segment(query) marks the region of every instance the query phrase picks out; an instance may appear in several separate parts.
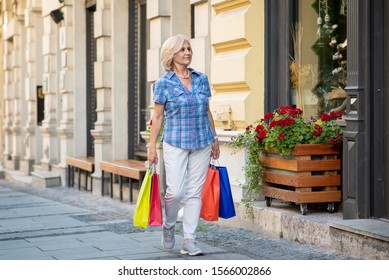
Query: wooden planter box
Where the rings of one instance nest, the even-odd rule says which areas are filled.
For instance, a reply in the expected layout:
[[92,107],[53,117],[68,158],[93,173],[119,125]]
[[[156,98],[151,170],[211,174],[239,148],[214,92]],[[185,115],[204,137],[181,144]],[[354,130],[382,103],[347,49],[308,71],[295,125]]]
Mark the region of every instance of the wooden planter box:
[[265,168],[263,182],[262,193],[265,197],[267,206],[270,207],[272,198],[273,198],[300,204],[301,212],[304,216],[307,211],[307,203],[328,203],[328,211],[334,212],[334,202],[341,202],[341,152],[337,149],[331,149],[325,144],[300,144],[295,146],[291,155],[285,156],[279,155],[274,149],[264,153],[262,159]]

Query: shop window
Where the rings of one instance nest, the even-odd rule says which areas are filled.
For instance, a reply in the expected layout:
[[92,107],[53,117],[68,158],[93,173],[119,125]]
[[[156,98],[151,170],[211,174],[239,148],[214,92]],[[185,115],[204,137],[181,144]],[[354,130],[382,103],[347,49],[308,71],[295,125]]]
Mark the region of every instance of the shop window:
[[332,110],[339,111],[344,111],[346,102],[346,94],[344,90],[347,82],[347,0],[305,0],[299,1],[298,10],[298,20],[291,27],[291,31],[293,51],[290,57],[290,73],[292,104],[303,109],[306,116],[316,116],[324,112],[328,112]]

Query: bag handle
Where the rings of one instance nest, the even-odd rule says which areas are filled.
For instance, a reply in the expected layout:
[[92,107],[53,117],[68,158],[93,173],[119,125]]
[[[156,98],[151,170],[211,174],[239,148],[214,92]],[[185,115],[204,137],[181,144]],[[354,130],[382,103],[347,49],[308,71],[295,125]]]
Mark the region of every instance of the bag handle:
[[156,173],[156,168],[155,163],[152,163],[150,167],[149,165],[149,169],[153,175],[154,174]]
[[[211,164],[211,168],[216,168],[214,167],[220,166],[220,164],[218,160],[216,159],[212,159],[211,162],[210,166]],[[217,165],[215,163],[216,161]]]

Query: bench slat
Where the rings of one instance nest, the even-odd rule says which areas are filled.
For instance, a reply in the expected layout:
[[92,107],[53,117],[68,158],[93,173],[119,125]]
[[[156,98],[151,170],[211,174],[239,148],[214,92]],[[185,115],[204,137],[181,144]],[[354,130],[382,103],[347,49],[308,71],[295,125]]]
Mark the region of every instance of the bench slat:
[[131,178],[133,179],[140,180],[147,170],[148,169],[144,166],[144,162],[139,161],[135,160],[115,160],[111,161],[101,161],[100,164],[100,169],[106,172],[112,173],[118,175]]
[[78,158],[74,157],[67,157],[66,160],[66,164],[72,166],[77,167],[84,170],[91,172],[95,171],[94,170],[94,157],[82,157]]

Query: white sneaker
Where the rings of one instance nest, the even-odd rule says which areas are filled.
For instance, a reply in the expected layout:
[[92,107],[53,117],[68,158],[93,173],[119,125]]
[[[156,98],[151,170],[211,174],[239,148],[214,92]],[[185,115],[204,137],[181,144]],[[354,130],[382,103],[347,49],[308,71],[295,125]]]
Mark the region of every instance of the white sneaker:
[[163,225],[163,233],[162,240],[162,244],[166,251],[167,250],[171,250],[174,248],[175,244],[175,226],[173,226],[169,229],[166,229]]
[[187,254],[191,256],[196,256],[201,255],[203,254],[202,250],[198,247],[197,246],[194,240],[184,240],[181,251],[181,254],[185,255]]

